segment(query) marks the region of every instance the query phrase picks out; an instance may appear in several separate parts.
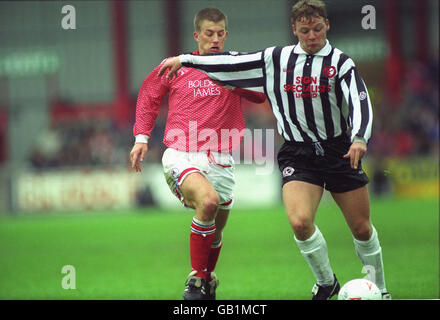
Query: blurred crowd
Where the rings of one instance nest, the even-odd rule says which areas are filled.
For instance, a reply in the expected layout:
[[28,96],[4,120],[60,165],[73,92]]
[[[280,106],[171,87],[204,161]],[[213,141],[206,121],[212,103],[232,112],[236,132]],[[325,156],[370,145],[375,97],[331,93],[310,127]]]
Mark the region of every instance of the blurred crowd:
[[369,148],[369,153],[376,158],[391,157],[408,157],[420,155],[426,156],[431,155],[438,156],[439,138],[439,105],[438,60],[434,63],[414,63],[408,64],[407,69],[402,79],[402,100],[400,104],[396,106],[391,105],[385,98],[375,107],[374,116],[373,132]]
[[[108,120],[94,120],[86,121],[82,120],[70,122],[62,121],[63,122],[52,121],[52,124],[37,137],[29,155],[29,162],[32,167],[38,169],[65,167],[123,166],[129,165],[129,153],[134,143],[134,138],[132,134],[132,125],[124,129],[116,127],[109,118]],[[268,103],[257,105],[250,103],[242,103],[245,111],[247,128],[252,129],[271,129],[274,131],[276,149],[279,145],[276,131],[276,124],[274,120]],[[160,162],[162,155],[166,148],[163,141],[167,112],[167,102],[165,98],[150,138],[147,158],[147,162]],[[254,147],[259,149],[258,155],[266,155],[266,149],[265,133],[262,133],[263,139],[253,142]],[[247,150],[241,147],[241,157],[253,157],[253,155],[243,155]]]
[[130,143],[130,130],[121,130],[115,127],[110,120],[100,120],[98,121],[87,121],[64,123],[57,123],[55,122],[38,136],[31,150],[29,159],[32,167],[40,169],[45,168],[70,167],[109,166],[118,166],[122,164],[126,164],[128,155],[127,150]]
[[[386,98],[380,100],[374,107],[374,119],[373,132],[369,147],[369,157],[376,159],[388,157],[407,157],[421,155],[438,155],[439,129],[439,105],[438,62],[425,64],[415,63],[409,65],[404,75],[402,83],[402,102],[397,106],[392,106],[388,103]],[[134,141],[131,126],[125,129],[116,128],[110,120],[89,121],[62,123],[54,123],[37,137],[28,159],[33,168],[44,168],[86,166],[113,166],[128,165],[128,156]],[[276,129],[276,124],[268,103],[260,105],[243,105],[247,128],[251,129],[274,129],[274,140],[275,155],[280,145],[281,141]],[[160,162],[165,147],[162,142],[166,119],[166,101],[164,101],[150,140],[147,158],[148,162]],[[265,141],[258,141],[265,155]],[[263,132],[263,138],[267,136]]]

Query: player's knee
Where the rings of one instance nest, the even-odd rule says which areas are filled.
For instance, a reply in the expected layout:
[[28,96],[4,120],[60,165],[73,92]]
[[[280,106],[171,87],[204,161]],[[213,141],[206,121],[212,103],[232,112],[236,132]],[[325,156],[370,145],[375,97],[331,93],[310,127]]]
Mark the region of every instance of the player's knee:
[[313,228],[313,223],[307,219],[293,218],[294,219],[290,219],[290,223],[295,235],[302,237],[308,235]]
[[203,214],[207,217],[211,218],[215,218],[215,214],[216,214],[219,202],[219,197],[217,193],[211,193],[204,197],[201,205]]
[[370,224],[368,223],[360,223],[351,227],[353,236],[358,240],[365,241],[369,240],[372,234],[372,228]]

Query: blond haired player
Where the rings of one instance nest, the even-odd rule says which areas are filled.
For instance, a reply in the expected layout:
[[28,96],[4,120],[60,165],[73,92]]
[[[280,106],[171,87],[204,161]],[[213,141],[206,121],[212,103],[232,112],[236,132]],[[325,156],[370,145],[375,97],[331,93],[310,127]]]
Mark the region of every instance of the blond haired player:
[[381,248],[377,232],[371,221],[368,191],[366,185],[369,181],[361,165],[361,160],[365,154],[371,133],[373,114],[367,89],[352,59],[337,48],[333,47],[327,39],[327,32],[330,28],[324,3],[319,0],[300,0],[291,9],[292,31],[299,41],[296,45],[271,47],[261,51],[245,54],[235,53],[224,53],[211,57],[198,57],[186,54],[168,60],[161,68],[159,75],[169,68],[168,78],[172,76],[182,65],[202,70],[214,79],[254,91],[266,93],[277,121],[279,132],[285,141],[278,154],[278,161],[283,183],[283,199],[288,219],[293,230],[296,243],[316,278],[312,299],[317,300],[329,299],[337,293],[340,286],[330,264],[326,242],[323,235],[315,224],[315,217],[324,189],[328,190],[339,207],[353,236],[355,250],[363,265],[375,271],[375,282],[381,291],[384,300],[391,297],[386,288]]
[[[172,192],[187,207],[196,209],[190,228],[190,245],[191,271],[187,279],[183,299],[190,300],[214,299],[218,281],[214,271],[222,246],[222,232],[233,204],[234,174],[234,162],[231,154],[238,146],[244,133],[245,125],[241,107],[241,96],[259,104],[265,101],[265,95],[240,89],[229,90],[212,82],[206,74],[191,68],[182,68],[176,78],[168,79],[164,76],[158,78],[158,72],[163,62],[144,80],[139,93],[136,110],[136,121],[133,129],[135,144],[130,153],[132,167],[137,171],[141,171],[141,163],[148,152],[148,140],[159,112],[159,107],[164,96],[169,92],[169,108],[163,143],[168,147],[163,155],[162,162],[166,180]],[[198,12],[194,21],[195,30],[193,36],[199,47],[193,54],[202,55],[222,52],[227,35],[227,17],[217,8],[207,8]]]

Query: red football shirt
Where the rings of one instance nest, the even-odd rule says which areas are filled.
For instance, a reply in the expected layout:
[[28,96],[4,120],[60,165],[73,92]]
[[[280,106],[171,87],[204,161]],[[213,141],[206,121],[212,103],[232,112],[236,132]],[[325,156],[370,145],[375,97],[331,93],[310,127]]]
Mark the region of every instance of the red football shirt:
[[136,112],[136,119],[133,131],[134,136],[141,135],[150,136],[163,98],[169,93],[169,107],[163,142],[166,146],[182,151],[201,151],[208,150],[220,152],[232,152],[238,147],[244,134],[245,124],[241,104],[241,97],[257,103],[265,102],[265,95],[241,89],[230,90],[217,85],[210,80],[206,74],[192,68],[181,67],[177,76],[167,80],[165,75],[159,78],[158,74],[161,64],[150,73],[141,86],[137,101]]

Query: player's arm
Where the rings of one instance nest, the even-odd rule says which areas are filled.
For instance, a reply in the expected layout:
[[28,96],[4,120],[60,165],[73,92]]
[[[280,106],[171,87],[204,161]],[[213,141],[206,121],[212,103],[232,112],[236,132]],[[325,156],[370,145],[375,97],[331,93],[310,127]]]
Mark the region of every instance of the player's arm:
[[266,101],[266,96],[264,93],[256,92],[240,88],[237,88],[226,84],[222,82],[217,80],[211,79],[212,82],[218,85],[230,90],[241,97],[250,101],[258,104],[262,103]]
[[353,169],[357,169],[359,160],[361,160],[366,153],[367,149],[367,145],[365,142],[359,141],[354,141],[351,145],[348,151],[343,157],[345,158],[349,158],[350,160],[350,164]]
[[158,75],[160,78],[162,75],[166,75],[166,79],[172,79],[173,77],[177,77],[177,72],[182,66],[179,55],[178,57],[170,57],[166,59],[166,60],[161,66],[159,70]]
[[133,134],[135,138],[135,143],[130,153],[130,159],[132,168],[138,172],[142,171],[140,163],[143,162],[148,151],[148,140],[154,127],[154,123],[159,111],[160,105],[169,88],[169,81],[163,77],[158,80],[157,76],[160,66],[151,72],[149,76],[144,81],[139,92],[136,107],[136,117],[133,129]]
[[254,103],[260,104],[265,102],[266,100],[266,96],[264,93],[260,92],[255,92],[248,90],[240,88],[237,88],[233,89],[233,92],[250,101]]
[[211,79],[220,81],[230,86],[237,87],[256,92],[264,93],[264,74],[263,70],[264,64],[264,51],[260,51],[252,53],[237,53],[227,52],[219,54],[198,55],[190,54],[185,54],[168,59],[164,64],[159,72],[159,76],[169,70],[167,77],[171,78],[176,75],[181,66],[195,68],[207,74]]
[[357,169],[358,162],[365,154],[367,150],[367,144],[371,134],[372,124],[373,118],[371,102],[369,96],[365,83],[359,74],[352,60],[347,58],[347,60],[340,69],[341,88],[346,102],[349,107],[349,115],[352,124],[351,137],[352,144],[344,158],[350,158],[350,161],[352,168]]
[[148,150],[148,143],[144,143],[136,142],[132,149],[130,153],[130,159],[132,168],[137,172],[141,172],[142,170],[140,163],[141,161],[142,163],[144,159]]

